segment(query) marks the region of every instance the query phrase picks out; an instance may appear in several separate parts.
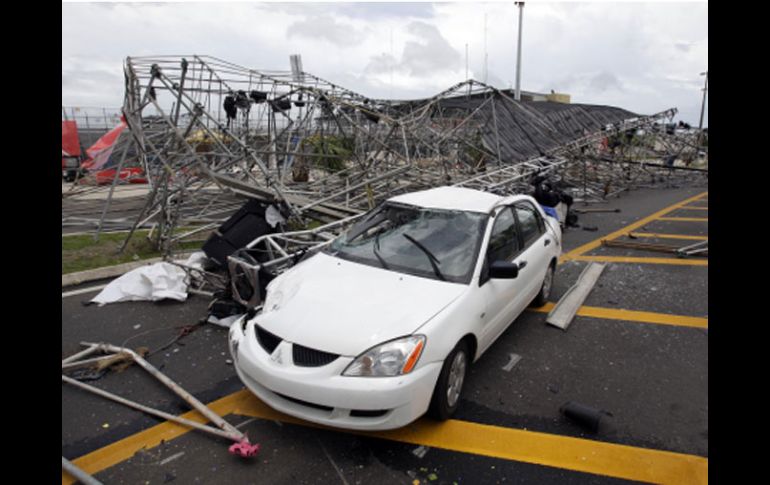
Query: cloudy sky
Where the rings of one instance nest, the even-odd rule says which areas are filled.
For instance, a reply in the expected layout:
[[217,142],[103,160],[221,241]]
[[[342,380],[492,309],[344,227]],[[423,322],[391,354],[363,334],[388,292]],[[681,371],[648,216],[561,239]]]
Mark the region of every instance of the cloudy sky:
[[[259,70],[290,70],[289,55],[301,53],[304,70],[370,97],[406,99],[432,96],[466,78],[466,44],[468,76],[505,89],[515,84],[518,8],[510,1],[503,2],[403,3],[62,3],[62,104],[66,106],[120,107],[123,97],[122,61],[128,56],[203,54],[213,56]],[[522,90],[570,93],[573,102],[614,105],[646,115],[677,106],[680,118],[697,126],[700,111],[704,76],[698,75],[708,68],[708,4],[704,2],[566,2],[527,1],[524,10],[522,73]],[[708,125],[708,105],[703,125]]]

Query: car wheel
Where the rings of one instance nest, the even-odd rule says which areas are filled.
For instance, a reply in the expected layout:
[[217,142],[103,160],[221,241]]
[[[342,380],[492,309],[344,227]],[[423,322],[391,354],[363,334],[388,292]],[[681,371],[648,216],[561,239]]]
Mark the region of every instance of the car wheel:
[[453,350],[445,360],[434,391],[429,411],[429,415],[434,418],[441,421],[446,420],[452,416],[459,405],[461,392],[465,379],[470,361],[469,358],[468,346],[463,340]]
[[551,291],[553,285],[555,269],[553,264],[551,264],[548,269],[544,278],[543,283],[539,292],[533,301],[531,306],[540,307],[545,305],[548,301]]

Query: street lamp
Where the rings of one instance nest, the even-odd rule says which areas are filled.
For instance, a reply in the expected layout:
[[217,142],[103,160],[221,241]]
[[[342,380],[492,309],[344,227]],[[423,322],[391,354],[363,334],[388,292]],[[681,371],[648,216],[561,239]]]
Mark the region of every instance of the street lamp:
[[705,82],[703,90],[702,106],[700,116],[699,126],[698,145],[699,147],[702,137],[702,130],[704,113],[705,109],[705,105],[708,87],[708,71],[699,73],[701,76],[705,76]]
[[520,80],[521,76],[521,53],[522,45],[521,47],[522,39],[522,18],[523,12],[524,2],[514,2],[519,7],[518,28],[518,35],[517,58],[516,77],[515,98],[516,102],[521,100]]

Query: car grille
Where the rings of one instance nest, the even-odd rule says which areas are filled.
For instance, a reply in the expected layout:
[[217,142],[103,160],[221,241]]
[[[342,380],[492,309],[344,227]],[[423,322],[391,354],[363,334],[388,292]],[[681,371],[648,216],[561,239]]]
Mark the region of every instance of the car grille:
[[293,360],[295,365],[305,367],[318,367],[326,365],[337,359],[339,355],[308,348],[297,344],[293,344]]
[[268,353],[268,354],[272,354],[276,347],[281,343],[282,339],[263,329],[257,325],[254,326],[257,339],[260,344]]

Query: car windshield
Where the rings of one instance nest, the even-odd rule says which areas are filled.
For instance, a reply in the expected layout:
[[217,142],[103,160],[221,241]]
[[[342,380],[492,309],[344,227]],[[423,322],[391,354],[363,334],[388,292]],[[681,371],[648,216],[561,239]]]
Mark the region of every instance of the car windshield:
[[487,218],[487,214],[455,210],[441,210],[386,203],[338,238],[326,249],[327,253],[345,259],[373,266],[423,277],[467,284],[471,279]]

